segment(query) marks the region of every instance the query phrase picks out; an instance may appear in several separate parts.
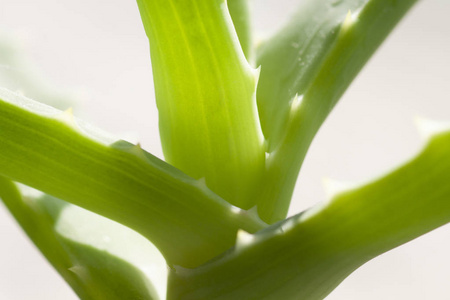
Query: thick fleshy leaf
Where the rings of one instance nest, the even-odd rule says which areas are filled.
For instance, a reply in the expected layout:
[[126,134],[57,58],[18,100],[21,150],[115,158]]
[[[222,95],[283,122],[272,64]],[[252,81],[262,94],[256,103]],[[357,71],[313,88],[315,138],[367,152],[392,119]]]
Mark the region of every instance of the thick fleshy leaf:
[[134,145],[121,141],[108,145],[87,136],[86,131],[98,135],[98,131],[79,121],[75,121],[71,116],[7,91],[0,88],[0,174],[97,213],[130,227],[143,235],[155,244],[169,263],[189,267],[193,267],[223,252],[234,244],[234,236],[239,228],[254,232],[265,226],[256,216],[235,208],[209,190],[202,180],[195,180]]
[[316,133],[327,116],[356,75],[389,33],[408,10],[418,0],[345,0],[341,1],[329,0],[306,0],[290,23],[260,47],[257,56],[257,64],[261,66],[261,76],[258,87],[258,106],[263,130],[269,146],[266,175],[258,195],[258,210],[264,221],[272,223],[285,218],[301,164]]
[[[47,195],[29,196],[22,195],[18,187],[12,182],[4,177],[0,177],[0,197],[30,238],[54,267],[69,284],[81,299],[158,299],[157,293],[145,274],[136,266],[111,253],[107,247],[96,247],[70,239],[57,231],[57,223],[65,223],[60,218],[61,212],[72,205]],[[98,222],[91,222],[78,225],[86,226],[91,225],[91,230],[97,231],[95,235],[108,234],[108,239],[117,241],[117,235],[111,230],[101,232],[103,228],[98,228]],[[131,230],[108,219],[107,223],[113,228],[120,226],[131,232]],[[156,250],[145,254],[150,257]],[[93,214],[83,209],[84,214]],[[144,241],[150,243],[143,237],[139,237]],[[93,218],[104,218],[97,215]],[[86,217],[78,221],[86,221]],[[130,249],[134,245],[127,245]],[[150,244],[146,249],[151,248]]]
[[424,150],[415,158],[393,172],[370,183],[337,193],[329,201],[300,214],[275,224],[253,235],[244,233],[238,236],[236,247],[222,257],[193,270],[177,269],[171,274],[170,299],[302,299],[315,300],[322,299],[350,274],[360,266],[378,255],[409,241],[450,221],[450,125],[446,131],[435,135]]
[[165,0],[137,0],[150,45],[162,147],[167,162],[178,168],[190,176],[197,179],[204,178],[208,187],[230,203],[244,209],[249,209],[255,205],[254,194],[259,177],[264,170],[265,148],[257,115],[256,100],[256,86],[259,72],[250,67],[243,53],[226,4],[226,0],[169,1]]
[[248,61],[252,62],[253,56],[253,46],[251,24],[250,15],[249,0],[227,0],[227,5],[237,34],[239,39],[240,44],[245,55]]

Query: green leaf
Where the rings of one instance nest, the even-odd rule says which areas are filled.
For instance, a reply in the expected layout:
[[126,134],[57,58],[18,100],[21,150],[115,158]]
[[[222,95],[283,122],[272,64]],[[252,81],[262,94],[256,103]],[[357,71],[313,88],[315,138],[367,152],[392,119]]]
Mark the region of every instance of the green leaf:
[[0,91],[0,174],[19,182],[107,217],[135,230],[150,240],[163,254],[169,264],[181,265],[185,267],[193,267],[214,257],[233,245],[236,232],[240,227],[253,233],[265,226],[255,215],[235,208],[209,190],[201,180],[195,180],[136,146],[123,141],[108,145],[93,139],[87,135],[86,131],[98,134],[97,130],[58,111],[2,89]]
[[[156,292],[144,273],[135,266],[124,260],[110,253],[108,248],[104,249],[98,248],[66,238],[57,231],[56,225],[60,220],[61,212],[71,205],[58,199],[45,195],[35,197],[31,196],[23,196],[14,183],[4,177],[0,176],[0,197],[30,238],[54,267],[69,284],[81,299],[158,299]],[[108,237],[114,239],[114,234],[110,229]],[[95,226],[97,222],[90,222],[89,225]],[[97,227],[91,227],[98,231],[102,229]],[[116,223],[114,227],[121,226]],[[85,221],[85,218],[77,221]],[[110,224],[114,222],[107,220]],[[79,224],[84,226],[88,224]]]
[[248,61],[252,62],[254,49],[253,48],[252,32],[251,28],[249,0],[227,0],[227,5],[237,34],[239,39],[240,44],[245,55]]
[[74,266],[68,270],[76,275],[82,283],[82,289],[89,295],[81,299],[115,299],[119,300],[128,299],[159,299],[159,298],[148,280],[143,273],[143,272],[137,269],[127,262],[103,251],[89,246],[71,242],[70,240],[63,241],[63,243],[74,263]]
[[388,175],[360,187],[342,191],[334,196],[331,200],[252,235],[243,233],[241,240],[234,249],[224,256],[194,270],[178,269],[171,274],[170,299],[322,299],[351,273],[364,263],[381,254],[440,226],[450,222],[450,132],[447,125],[447,131],[435,135],[424,149],[418,156]]
[[269,145],[269,157],[266,163],[267,170],[258,199],[258,211],[264,221],[272,223],[285,218],[298,174],[307,151],[316,133],[336,103],[357,74],[385,38],[416,0],[344,0],[340,1],[330,0],[310,0],[304,2],[299,11],[289,23],[258,50],[257,64],[261,66],[261,76],[258,87],[258,105],[263,131]]
[[166,161],[196,179],[204,178],[208,187],[229,202],[243,209],[249,209],[255,205],[254,193],[260,176],[264,169],[265,149],[258,119],[255,97],[258,71],[251,68],[244,56],[227,8],[225,0],[172,1],[160,0],[138,0],[141,15],[149,39],[159,119],[161,140]]

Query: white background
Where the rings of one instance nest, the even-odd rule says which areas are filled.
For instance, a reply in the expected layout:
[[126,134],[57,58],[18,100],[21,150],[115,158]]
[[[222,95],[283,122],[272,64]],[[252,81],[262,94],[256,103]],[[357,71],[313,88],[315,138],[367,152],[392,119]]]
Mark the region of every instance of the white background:
[[[450,120],[450,0],[427,0],[419,3],[403,21],[360,74],[326,122],[315,140],[307,157],[299,179],[291,213],[295,213],[325,198],[321,183],[323,176],[345,181],[359,181],[373,177],[404,161],[418,151],[421,143],[412,119],[417,116],[440,120]],[[157,126],[157,114],[154,102],[151,71],[147,42],[135,2],[114,0],[38,0],[0,0],[0,35],[7,33],[20,41],[44,80],[78,95],[85,101],[74,108],[75,114],[112,133],[135,132],[145,149],[161,157]],[[450,299],[450,227],[446,226],[373,260],[358,270],[329,296],[328,300],[377,299]],[[15,300],[34,299],[77,299],[73,293],[34,248],[4,208],[0,204],[0,299]],[[255,27],[261,32],[270,32],[300,0],[254,0]]]

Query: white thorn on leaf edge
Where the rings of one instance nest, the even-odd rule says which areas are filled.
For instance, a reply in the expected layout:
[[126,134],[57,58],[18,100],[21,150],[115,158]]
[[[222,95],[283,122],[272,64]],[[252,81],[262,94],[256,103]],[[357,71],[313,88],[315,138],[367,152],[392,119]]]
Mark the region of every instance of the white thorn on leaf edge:
[[342,24],[341,30],[345,31],[349,29],[349,28],[353,26],[357,19],[357,15],[352,13],[352,11],[350,10],[348,11],[343,23]]
[[201,177],[203,178],[200,178],[196,180],[197,186],[201,187],[199,188],[204,188],[208,189],[208,186],[207,186],[205,177]]
[[135,145],[134,145],[130,148],[130,152],[135,155],[142,159],[146,159],[145,153],[141,146],[139,142]]
[[85,267],[84,267],[80,265],[76,265],[74,266],[69,268],[68,270],[72,272],[78,276],[78,277],[82,278],[86,278],[88,274],[86,273],[88,273]]
[[423,140],[428,140],[433,136],[437,134],[443,133],[447,131],[450,131],[450,122],[438,121],[431,120],[420,117],[415,117],[415,123],[417,128],[420,135]]
[[290,218],[289,218],[282,223],[280,227],[281,227],[282,232],[285,233],[289,231],[291,229],[295,227],[298,222],[297,218],[293,217],[292,217]]
[[247,215],[253,216],[259,218],[258,208],[257,205],[255,205],[246,211],[249,214]]
[[298,111],[301,106],[303,99],[303,95],[300,95],[300,97],[297,93],[293,99],[292,98],[290,105],[291,103],[291,111],[295,112]]
[[295,116],[300,110],[303,100],[303,95],[300,95],[296,94],[289,103],[290,107],[290,119],[292,120]]
[[242,209],[240,209],[240,208],[233,205],[231,205],[231,212],[235,214],[239,214],[242,213]]
[[252,68],[252,72],[255,80],[255,84],[256,86],[258,82],[260,77],[261,70],[261,66],[256,67],[258,68]]
[[237,232],[236,247],[238,250],[249,245],[255,240],[255,236],[241,229],[240,228]]
[[168,269],[172,269],[176,274],[182,275],[185,274],[189,274],[191,271],[191,269],[188,269],[178,265],[174,265]]
[[323,178],[322,180],[326,196],[328,201],[332,200],[335,196],[351,189],[355,186],[355,184],[344,182],[339,181],[328,178]]
[[69,108],[63,112],[55,116],[55,120],[56,119],[69,126],[75,128],[77,128],[77,125],[73,114],[73,110],[71,107]]

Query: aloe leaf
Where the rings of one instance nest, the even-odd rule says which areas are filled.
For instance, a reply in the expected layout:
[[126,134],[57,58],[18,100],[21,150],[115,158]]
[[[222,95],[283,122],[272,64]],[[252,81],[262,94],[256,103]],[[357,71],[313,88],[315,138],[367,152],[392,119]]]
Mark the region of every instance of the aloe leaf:
[[236,231],[241,227],[253,233],[265,225],[254,215],[234,207],[216,195],[207,188],[202,180],[195,180],[136,146],[123,141],[107,145],[93,139],[82,131],[99,132],[85,124],[55,110],[0,88],[0,173],[9,178],[112,219],[135,230],[150,240],[162,252],[168,263],[189,267],[193,267],[221,253],[233,245]]
[[83,288],[89,296],[80,299],[115,299],[119,300],[126,299],[159,299],[153,287],[145,276],[143,272],[137,269],[127,262],[121,259],[108,254],[108,252],[67,240],[63,242],[66,249],[73,261],[74,265],[68,270],[76,275],[81,281],[83,285],[79,289]]
[[250,13],[249,0],[228,0],[227,5],[237,34],[239,39],[240,44],[245,55],[247,60],[251,62],[253,58],[253,46],[251,24],[250,17]]
[[260,176],[264,169],[265,149],[258,119],[255,97],[258,71],[250,67],[244,56],[227,8],[225,0],[172,1],[160,0],[137,0],[150,45],[157,105],[159,113],[159,124],[162,147],[167,162],[178,168],[190,176],[197,179],[204,178],[208,187],[230,203],[244,209],[249,209],[255,205],[254,193]]
[[314,136],[329,113],[356,75],[385,38],[416,0],[399,1],[395,0],[310,0],[305,2],[289,24],[258,49],[257,64],[261,66],[261,76],[258,88],[258,105],[263,131],[269,145],[269,157],[267,161],[267,172],[260,192],[257,196],[259,212],[264,221],[272,223],[282,219],[286,216],[293,190],[301,165]]
[[391,173],[365,185],[340,191],[328,201],[252,235],[243,233],[238,238],[236,247],[226,255],[194,270],[179,269],[171,273],[171,299],[322,299],[351,273],[369,260],[440,226],[450,222],[450,126],[446,126],[446,131],[436,133],[419,155]]
[[[87,244],[80,243],[65,237],[57,231],[57,225],[60,221],[61,212],[71,205],[58,199],[45,195],[35,197],[31,196],[24,196],[15,184],[4,177],[0,177],[0,196],[5,204],[25,231],[35,244],[54,267],[69,284],[81,299],[159,299],[153,286],[142,271],[128,262],[112,254],[106,249],[97,248]],[[90,222],[89,225],[96,225],[96,222]],[[109,237],[114,239],[109,230]],[[115,224],[115,228],[121,225]],[[96,230],[102,230],[96,226]],[[108,220],[109,224],[113,222]]]

